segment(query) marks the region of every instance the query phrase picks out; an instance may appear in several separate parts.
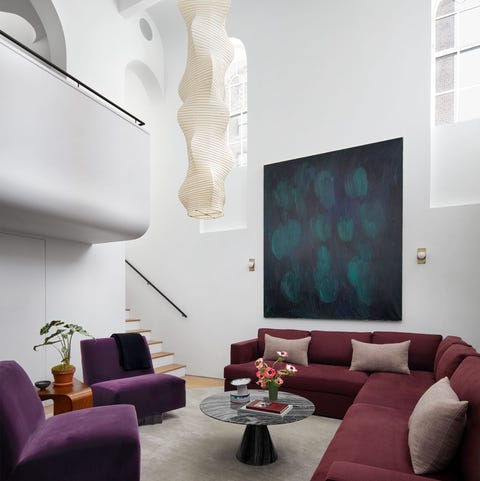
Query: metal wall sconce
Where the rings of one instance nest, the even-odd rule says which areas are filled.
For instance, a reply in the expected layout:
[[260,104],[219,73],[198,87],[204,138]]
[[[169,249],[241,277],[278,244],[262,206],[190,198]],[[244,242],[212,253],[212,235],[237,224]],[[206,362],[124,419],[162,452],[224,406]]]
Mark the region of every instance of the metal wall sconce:
[[427,255],[426,248],[417,248],[417,264],[425,264]]
[[250,258],[248,263],[249,271],[255,271],[255,260],[254,258]]

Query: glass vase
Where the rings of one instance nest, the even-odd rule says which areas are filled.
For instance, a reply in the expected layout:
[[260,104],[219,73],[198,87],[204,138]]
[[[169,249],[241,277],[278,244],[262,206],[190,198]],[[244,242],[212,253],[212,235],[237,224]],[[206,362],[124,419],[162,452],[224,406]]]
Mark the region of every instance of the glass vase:
[[278,398],[279,385],[276,383],[272,382],[268,384],[268,387],[269,401],[276,401]]

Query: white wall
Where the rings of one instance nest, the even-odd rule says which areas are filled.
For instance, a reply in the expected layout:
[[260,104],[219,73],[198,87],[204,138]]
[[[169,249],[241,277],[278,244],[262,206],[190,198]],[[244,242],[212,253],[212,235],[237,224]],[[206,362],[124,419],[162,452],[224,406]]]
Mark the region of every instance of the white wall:
[[[58,319],[80,324],[93,335],[99,337],[123,331],[124,305],[124,269],[123,262],[124,248],[123,243],[90,246],[85,244],[49,239],[41,239],[0,233],[0,306],[1,318],[0,359],[14,359],[21,364],[33,380],[51,379],[50,368],[61,361],[54,348],[43,348],[34,353],[33,346],[42,342],[39,332],[44,323],[53,319]],[[77,368],[77,377],[82,377],[79,343],[81,336],[73,338],[72,362]]]
[[[33,353],[32,346],[41,341],[38,331],[45,321],[59,318],[81,324],[95,336],[108,336],[113,332],[122,332],[124,328],[125,287],[124,244],[119,243],[88,246],[80,243],[50,239],[46,236],[39,240],[2,233],[0,237],[0,301],[2,332],[0,339],[0,359],[13,358],[21,362],[33,380],[51,377],[48,369],[59,361],[53,351]],[[163,48],[158,33],[150,43],[145,40],[140,31],[137,17],[126,20],[117,12],[113,2],[53,0],[65,32],[68,71],[116,102],[123,105],[125,75],[126,67],[133,61],[144,63],[153,73],[159,84],[163,84]],[[78,377],[82,378],[78,336],[73,349],[73,362],[79,370]],[[75,111],[67,111],[65,115],[75,115]]]
[[[249,100],[248,226],[246,230],[199,235],[198,221],[187,218],[177,198],[177,191],[185,173],[187,162],[184,140],[176,121],[176,111],[181,104],[176,91],[183,72],[186,53],[185,29],[174,2],[165,1],[150,10],[156,18],[164,40],[166,60],[166,111],[158,114],[163,118],[163,151],[154,180],[157,189],[150,230],[142,239],[127,243],[127,255],[155,282],[176,300],[189,317],[184,320],[141,282],[127,277],[127,301],[156,331],[156,336],[165,339],[167,348],[175,351],[177,360],[188,364],[187,373],[222,377],[222,368],[228,362],[230,343],[256,336],[257,329],[262,326],[310,329],[394,330],[459,334],[480,348],[480,332],[477,327],[477,247],[480,241],[479,210],[476,206],[430,210],[430,3],[416,0],[338,0],[331,2],[312,0],[233,0],[228,23],[228,34],[242,40],[247,48],[249,75]],[[404,215],[403,322],[376,322],[263,318],[263,164],[404,136]],[[428,248],[427,265],[416,265],[416,247]],[[256,257],[257,271],[248,273],[248,257]]]
[[480,126],[480,119],[438,126],[432,128],[432,150],[431,203],[434,207],[457,206],[480,203],[480,190],[478,186],[478,181],[480,174],[480,138],[478,134]]

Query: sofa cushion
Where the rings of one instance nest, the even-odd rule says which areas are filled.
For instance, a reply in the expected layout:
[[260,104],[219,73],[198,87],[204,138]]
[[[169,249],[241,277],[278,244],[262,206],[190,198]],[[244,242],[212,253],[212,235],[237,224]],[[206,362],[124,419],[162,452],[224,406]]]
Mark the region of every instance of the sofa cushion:
[[444,470],[452,462],[460,443],[465,425],[468,401],[459,401],[458,397],[451,387],[447,377],[445,377],[434,384],[421,396],[410,417],[408,441],[413,467],[415,474],[427,474]]
[[349,366],[352,358],[352,339],[368,343],[371,339],[371,332],[352,332],[330,331],[311,331],[311,341],[309,351],[309,361],[315,363],[340,365]]
[[411,371],[409,376],[395,373],[379,372],[373,373],[369,376],[367,381],[355,399],[355,403],[366,403],[389,407],[397,409],[411,413],[420,397],[434,382],[434,377],[432,372],[428,371]]
[[[284,388],[301,391],[330,393],[343,395],[353,399],[357,394],[369,377],[366,373],[358,371],[351,371],[345,366],[340,366],[316,364],[311,363],[308,367],[297,366],[298,372],[293,376],[284,377]],[[256,369],[253,362],[231,365],[224,367],[224,378],[229,379],[248,377],[256,382]],[[277,363],[276,368],[281,369],[285,367],[285,363]]]
[[409,473],[412,472],[407,440],[408,436],[408,413],[383,406],[356,403],[350,407],[345,416],[333,439],[327,449],[312,479],[319,480],[325,480],[331,464],[335,461],[347,461]]
[[304,338],[310,336],[310,332],[305,330],[289,329],[260,328],[258,331],[258,346],[260,355],[264,354],[265,348],[265,333],[275,337],[286,339],[297,339]]
[[285,339],[272,336],[266,333],[265,336],[265,350],[263,356],[264,360],[276,360],[278,357],[278,352],[282,351],[286,351],[288,354],[287,360],[291,363],[297,364],[301,366],[308,366],[308,347],[310,343],[310,337],[307,337],[299,339]]
[[467,414],[467,423],[463,440],[460,452],[460,461],[462,473],[464,481],[480,481],[480,458],[478,449],[480,445],[480,357],[472,356],[468,356],[455,371],[450,381],[451,386],[458,396],[460,400],[465,400],[469,402]]
[[437,365],[440,359],[448,348],[452,345],[457,344],[471,346],[461,338],[457,336],[446,336],[440,343],[438,347],[435,355],[434,364],[434,371],[436,371]]
[[477,351],[473,347],[463,344],[452,344],[446,349],[436,365],[434,371],[436,380],[442,379],[444,377],[451,378],[454,372],[466,357],[472,355],[478,355]]
[[433,371],[434,360],[438,345],[442,339],[441,335],[412,333],[404,332],[387,332],[377,331],[372,333],[372,343],[380,344],[391,343],[396,343],[408,340],[411,341],[409,352],[409,368],[416,370],[428,370]]
[[408,357],[410,341],[406,341],[398,343],[384,344],[375,344],[365,343],[352,339],[351,343],[353,348],[352,359],[350,369],[354,371],[383,372],[390,372],[406,374],[410,373],[408,365]]
[[351,371],[345,366],[337,366],[311,363],[308,367],[304,367],[298,366],[298,372],[293,376],[284,378],[284,386],[293,389],[308,391],[319,391],[329,393],[340,394],[351,397],[355,397],[368,378],[367,373]]

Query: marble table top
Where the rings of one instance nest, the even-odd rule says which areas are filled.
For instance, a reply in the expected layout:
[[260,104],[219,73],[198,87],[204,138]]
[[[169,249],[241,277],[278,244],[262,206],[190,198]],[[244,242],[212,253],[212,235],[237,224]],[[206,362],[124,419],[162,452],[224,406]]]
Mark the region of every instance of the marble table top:
[[[262,413],[257,414],[253,412],[238,411],[244,404],[231,403],[230,396],[231,391],[217,394],[208,397],[201,402],[200,409],[203,413],[217,420],[244,425],[264,425],[285,424],[295,422],[303,419],[314,413],[314,405],[310,401],[303,397],[290,393],[279,391],[278,398],[278,402],[284,402],[293,406],[291,410],[283,416],[279,416]],[[268,400],[268,391],[258,390],[249,390],[250,396],[250,402],[256,399]]]

